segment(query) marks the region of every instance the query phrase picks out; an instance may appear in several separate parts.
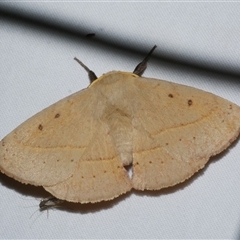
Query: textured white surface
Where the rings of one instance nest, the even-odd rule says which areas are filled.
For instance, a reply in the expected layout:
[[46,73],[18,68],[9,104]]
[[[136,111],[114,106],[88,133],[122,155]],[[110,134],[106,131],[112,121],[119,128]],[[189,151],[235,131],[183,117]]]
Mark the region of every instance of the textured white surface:
[[[240,166],[240,150],[239,141],[227,151],[214,158],[206,168],[187,182],[174,188],[154,193],[132,192],[113,201],[94,205],[71,205],[40,214],[36,211],[41,198],[48,196],[42,189],[23,185],[0,174],[0,208],[1,220],[0,237],[5,238],[240,238],[240,180],[239,176]],[[0,3],[0,9],[7,7],[22,12],[31,13],[47,21],[60,21],[60,24],[73,26],[76,30],[79,26],[86,29],[86,33],[94,32],[97,38],[111,39],[116,44],[124,44],[147,53],[154,44],[159,45],[154,55],[168,54],[177,59],[183,59],[195,63],[201,62],[224,69],[240,72],[239,61],[240,18],[239,17],[240,3],[205,3],[184,2],[114,3],[94,3],[58,2],[28,3],[21,2],[17,3]],[[0,84],[0,139],[29,117],[58,100],[89,85],[86,72],[72,59],[76,56],[80,59],[99,76],[103,73],[112,70],[132,71],[136,65],[144,56],[125,55],[107,46],[100,48],[91,39],[79,40],[31,27],[25,24],[11,22],[3,19],[0,25],[0,65],[1,73]],[[159,61],[150,61],[144,76],[164,79],[200,88],[214,93],[240,105],[239,91],[240,82],[233,78],[225,75],[218,75],[163,63]]]

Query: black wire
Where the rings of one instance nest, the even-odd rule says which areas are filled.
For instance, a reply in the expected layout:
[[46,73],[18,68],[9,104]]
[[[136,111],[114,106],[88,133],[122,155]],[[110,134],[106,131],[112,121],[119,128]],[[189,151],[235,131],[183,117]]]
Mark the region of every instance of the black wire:
[[[62,37],[67,37],[73,40],[82,41],[90,40],[85,37],[90,32],[89,28],[81,25],[76,26],[72,26],[63,22],[59,22],[53,19],[47,18],[40,18],[35,15],[18,12],[16,9],[2,6],[0,4],[0,21],[6,21],[15,24],[39,30],[40,31],[48,32],[50,34],[56,34]],[[206,74],[216,74],[222,77],[229,77],[229,81],[240,82],[240,70],[238,69],[236,70],[219,67],[214,66],[208,63],[198,62],[194,62],[190,59],[179,59],[172,55],[171,56],[165,52],[161,50],[161,46],[158,46],[158,49],[151,58],[151,60],[155,60],[187,69],[194,71],[202,72]],[[140,59],[145,55],[148,50],[144,49],[134,49],[130,43],[128,45],[129,41],[123,42],[118,41],[115,37],[111,38],[102,36],[98,37],[91,38],[90,44],[94,44],[100,47],[115,49],[119,51],[133,55],[141,55]],[[150,48],[157,43],[153,43],[149,48]]]

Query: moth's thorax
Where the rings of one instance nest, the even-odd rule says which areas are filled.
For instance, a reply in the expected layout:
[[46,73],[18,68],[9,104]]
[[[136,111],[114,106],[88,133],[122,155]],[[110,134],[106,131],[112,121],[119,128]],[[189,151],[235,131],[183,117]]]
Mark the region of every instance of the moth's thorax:
[[116,113],[118,116],[129,116],[131,119],[133,106],[133,101],[134,97],[138,91],[136,91],[135,81],[138,76],[132,73],[112,71],[103,75],[90,85],[89,89],[97,100],[96,104],[99,111],[95,114],[100,114],[99,118],[106,118],[106,119]]

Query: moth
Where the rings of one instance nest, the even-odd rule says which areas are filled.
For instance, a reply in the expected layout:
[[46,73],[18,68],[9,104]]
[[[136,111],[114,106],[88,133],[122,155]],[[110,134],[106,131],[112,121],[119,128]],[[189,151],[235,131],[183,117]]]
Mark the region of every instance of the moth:
[[[211,156],[218,154],[225,149],[238,137],[240,130],[240,107],[229,101],[210,93],[191,87],[163,80],[141,77],[146,68],[148,59],[156,47],[155,45],[146,57],[135,69],[133,73],[117,71],[112,71],[103,75],[99,78],[80,61],[76,59],[87,71],[91,82],[89,87],[63,99],[43,110],[23,123],[0,141],[0,168],[1,172],[25,184],[41,186],[56,198],[70,202],[91,203],[112,199],[133,189],[142,190],[157,190],[175,185],[186,180],[199,170],[205,166]],[[129,176],[125,167],[131,165],[133,174]],[[48,205],[51,201],[43,205]]]

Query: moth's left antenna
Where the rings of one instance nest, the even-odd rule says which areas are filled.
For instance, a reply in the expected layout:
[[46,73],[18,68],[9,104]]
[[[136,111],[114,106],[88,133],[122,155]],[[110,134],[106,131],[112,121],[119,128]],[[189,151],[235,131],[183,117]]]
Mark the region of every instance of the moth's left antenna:
[[88,75],[90,82],[91,83],[97,79],[98,78],[92,70],[91,70],[84,64],[78,59],[75,57],[74,60],[76,60],[88,73]]

